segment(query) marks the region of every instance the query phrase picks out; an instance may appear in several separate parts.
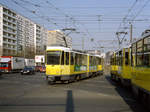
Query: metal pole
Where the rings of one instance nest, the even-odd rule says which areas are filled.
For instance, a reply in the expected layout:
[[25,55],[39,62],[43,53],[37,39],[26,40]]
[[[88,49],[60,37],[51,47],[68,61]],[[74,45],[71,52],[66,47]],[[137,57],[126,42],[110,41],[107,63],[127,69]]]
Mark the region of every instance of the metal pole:
[[118,41],[118,46],[120,50],[121,45],[120,47],[121,41],[120,43],[119,33],[118,32],[116,33]]
[[84,50],[84,37],[82,37],[82,50]]
[[133,26],[132,28],[132,23],[130,23],[130,43],[132,43],[132,32]]

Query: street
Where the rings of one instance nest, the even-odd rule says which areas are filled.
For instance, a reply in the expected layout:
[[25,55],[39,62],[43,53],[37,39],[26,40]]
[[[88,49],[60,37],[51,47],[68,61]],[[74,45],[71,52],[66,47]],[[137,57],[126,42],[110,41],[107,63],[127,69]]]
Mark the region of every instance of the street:
[[52,85],[48,85],[45,79],[45,77],[44,73],[37,73],[34,75],[20,75],[19,73],[15,73],[13,74],[3,74],[0,78],[0,112],[147,112],[143,106],[134,100],[130,89],[126,89],[111,81],[110,76],[110,75],[97,76],[97,77],[82,80],[77,82],[73,82],[69,84],[63,84],[59,83]]

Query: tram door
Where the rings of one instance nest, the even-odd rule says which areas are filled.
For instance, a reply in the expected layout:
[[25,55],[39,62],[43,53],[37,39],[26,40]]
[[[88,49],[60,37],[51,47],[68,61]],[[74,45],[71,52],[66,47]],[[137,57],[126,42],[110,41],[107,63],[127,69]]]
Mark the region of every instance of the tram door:
[[70,69],[69,62],[69,52],[66,52],[62,51],[61,58],[61,74],[64,75],[69,75],[70,74],[70,70],[69,67]]

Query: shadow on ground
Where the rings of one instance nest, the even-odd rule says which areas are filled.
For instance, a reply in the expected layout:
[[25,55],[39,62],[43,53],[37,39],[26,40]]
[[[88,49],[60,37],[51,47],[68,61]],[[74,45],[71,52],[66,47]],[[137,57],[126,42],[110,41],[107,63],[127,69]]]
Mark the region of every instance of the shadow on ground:
[[[126,88],[122,86],[119,82],[112,81],[110,76],[108,75],[105,76],[105,77],[109,83],[113,85],[114,87],[115,85],[115,89],[117,92],[122,98],[126,103],[127,104],[128,104],[130,108],[131,108],[133,112],[150,112],[143,107],[145,106],[141,106],[143,105],[139,103],[135,100],[133,95],[132,92],[131,88],[127,88],[126,86]],[[117,112],[123,112],[128,110],[121,110],[119,111],[114,111]]]

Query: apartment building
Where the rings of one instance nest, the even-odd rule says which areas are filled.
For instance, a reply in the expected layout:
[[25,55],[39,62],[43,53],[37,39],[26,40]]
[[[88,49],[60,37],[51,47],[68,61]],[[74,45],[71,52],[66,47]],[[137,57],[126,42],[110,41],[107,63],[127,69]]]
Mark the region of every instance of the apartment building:
[[55,31],[48,31],[47,46],[54,46],[54,45],[58,46],[62,46],[66,47],[66,46],[71,48],[72,46],[72,39],[68,36],[65,35],[62,31],[58,30],[53,30]]
[[35,48],[35,54],[38,55],[43,55],[45,53],[47,40],[48,32],[45,28],[37,24],[35,24],[35,38],[34,42]]
[[34,34],[35,30],[35,23],[34,23],[30,20],[29,19],[18,14],[17,15],[17,56],[19,56],[27,58],[34,58],[35,54],[35,49],[34,45],[35,33]]
[[17,50],[19,55],[22,56],[26,57],[27,58],[34,58],[35,55],[44,55],[46,47],[47,37],[47,33],[48,31],[43,27],[35,23],[27,18],[20,15],[17,15],[17,35],[18,39],[17,37],[18,43],[18,50]]
[[23,16],[8,8],[2,5],[0,5],[0,56],[6,56],[4,55],[15,56],[19,56],[27,58],[34,58],[35,55],[43,55],[45,52],[47,40],[48,32],[44,27]]
[[25,17],[6,7],[2,5],[0,5],[0,56],[18,56],[28,58],[34,58],[35,55],[43,55],[45,54],[46,46],[56,45],[59,46],[63,46],[72,47],[72,39],[68,36],[66,36],[63,32],[59,30],[49,31],[42,26]]
[[6,7],[0,5],[0,56],[3,55],[3,56],[8,55],[16,56],[17,54],[17,20],[16,16],[17,14],[13,11],[9,9]]

